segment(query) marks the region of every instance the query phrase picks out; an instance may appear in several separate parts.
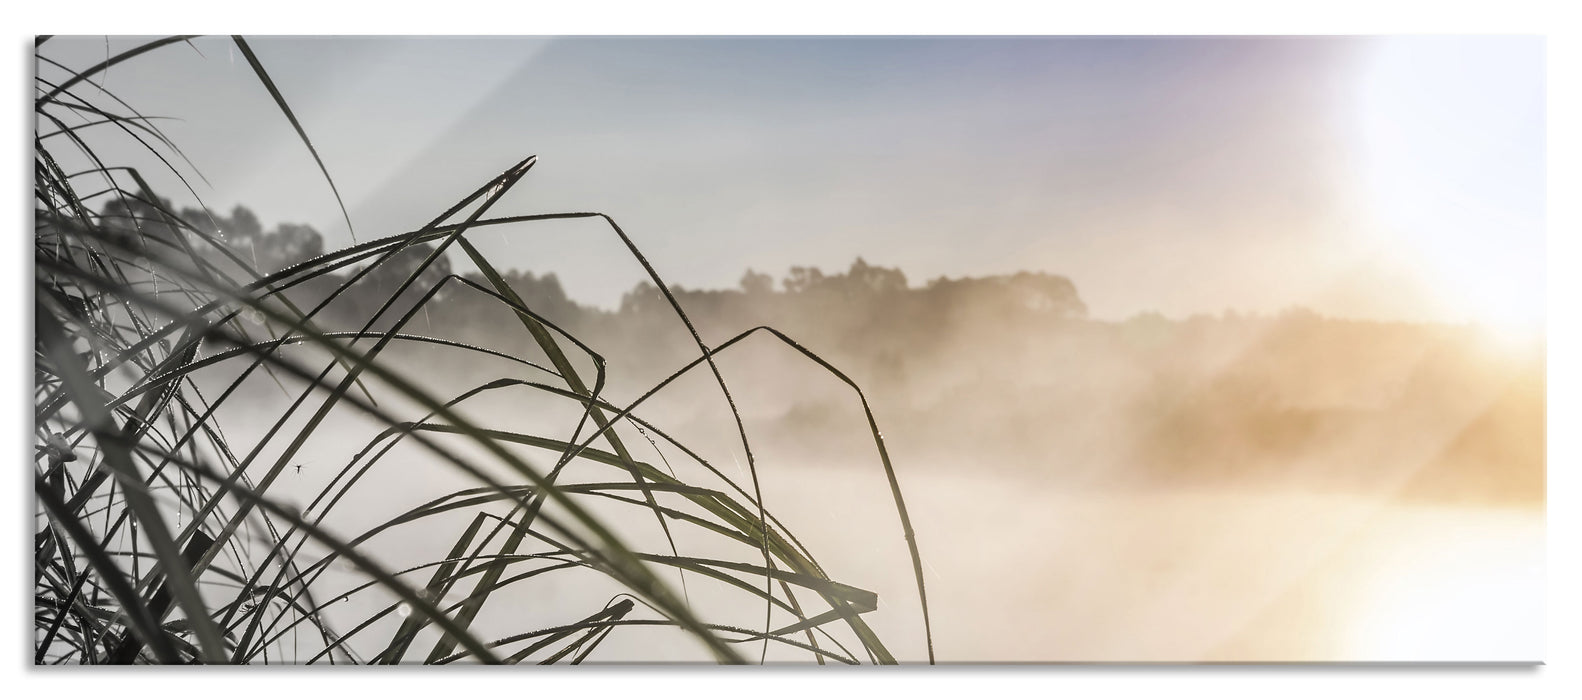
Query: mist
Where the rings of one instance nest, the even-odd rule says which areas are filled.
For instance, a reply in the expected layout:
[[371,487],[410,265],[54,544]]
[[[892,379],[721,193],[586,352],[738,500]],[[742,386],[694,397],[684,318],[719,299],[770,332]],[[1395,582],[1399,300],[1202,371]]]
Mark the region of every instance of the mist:
[[1543,39],[984,37],[167,39],[40,37],[35,43],[35,662],[882,662],[1541,661],[1546,454]]
[[[691,483],[719,483],[671,438],[751,494],[750,447],[764,503],[837,579],[880,593],[880,608],[867,616],[908,661],[924,660],[923,628],[903,535],[863,409],[866,397],[896,470],[922,553],[938,656],[943,661],[1121,661],[1530,660],[1541,655],[1545,381],[1542,343],[1512,344],[1477,326],[1348,320],[1296,308],[1276,315],[1219,314],[1173,319],[1151,312],[1118,322],[1089,319],[1078,289],[1063,276],[1039,273],[909,283],[903,271],[858,260],[841,272],[793,266],[782,279],[747,270],[736,290],[672,290],[703,340],[713,348],[758,325],[772,327],[852,379],[862,395],[796,348],[760,329],[715,356],[745,428],[746,449],[725,398],[680,320],[655,286],[638,284],[613,311],[567,298],[553,273],[506,272],[523,302],[605,359],[604,401],[623,407],[669,380],[634,410],[651,428],[627,433],[635,451]],[[453,361],[457,349],[419,343],[393,344],[385,358],[441,396],[504,379],[553,383],[556,379],[521,363],[550,364],[510,312],[468,287],[452,285],[399,330],[497,349],[514,359]],[[422,449],[403,444],[364,477],[377,485],[344,504],[335,522],[351,535],[443,493],[473,486]],[[578,403],[503,385],[456,404],[464,416],[494,430],[571,435],[584,417]],[[503,595],[484,630],[550,626],[560,609],[583,609],[619,592],[607,582],[542,586]],[[376,423],[340,416],[305,452],[313,457],[285,488],[311,495],[380,432]],[[677,527],[661,533],[650,513],[612,505],[597,511],[648,551],[678,550],[704,557],[753,556],[752,549]],[[611,639],[602,659],[701,660],[703,650],[674,632],[643,630]],[[705,611],[750,620],[757,602],[694,575],[674,578]],[[396,561],[437,557],[449,538],[416,533],[367,546]],[[249,411],[277,417],[288,394],[261,377],[247,384]],[[592,464],[576,481],[619,480],[622,471]],[[523,455],[546,469],[556,455],[528,449]],[[587,377],[597,372],[588,355],[577,354]],[[349,619],[378,610],[365,601]],[[351,292],[341,310],[361,309]],[[769,660],[801,658],[778,649]]]

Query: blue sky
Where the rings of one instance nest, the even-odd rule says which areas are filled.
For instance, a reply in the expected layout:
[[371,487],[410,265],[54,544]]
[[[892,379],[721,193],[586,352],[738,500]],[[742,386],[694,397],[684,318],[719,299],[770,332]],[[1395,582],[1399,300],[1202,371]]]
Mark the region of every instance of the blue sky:
[[[1115,319],[1154,309],[1175,316],[1226,310],[1276,311],[1299,303],[1337,316],[1531,322],[1542,317],[1544,249],[1543,40],[1530,38],[820,38],[256,38],[251,42],[321,151],[362,239],[413,229],[521,157],[537,153],[540,163],[498,213],[593,209],[614,215],[670,281],[690,287],[731,287],[748,266],[780,276],[792,264],[842,269],[855,257],[904,269],[912,279],[1041,270],[1070,276],[1096,316]],[[245,63],[225,39],[166,48],[111,69],[104,86],[146,113],[182,117],[165,128],[209,180],[195,187],[206,204],[221,211],[245,203],[266,221],[311,222],[334,244],[350,241],[329,189]],[[613,237],[592,224],[556,224],[477,234],[477,243],[503,266],[558,272],[575,298],[608,306],[642,276]],[[57,39],[48,54],[78,67],[104,58],[105,38]]]

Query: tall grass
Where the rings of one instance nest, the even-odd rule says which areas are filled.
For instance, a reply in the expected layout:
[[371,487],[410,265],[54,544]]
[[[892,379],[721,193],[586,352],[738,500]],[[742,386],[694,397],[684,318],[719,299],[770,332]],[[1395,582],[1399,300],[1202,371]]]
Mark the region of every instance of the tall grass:
[[[265,275],[212,231],[167,206],[138,168],[98,158],[108,138],[133,141],[186,188],[197,171],[152,119],[90,81],[115,64],[186,41],[186,36],[149,41],[85,69],[69,70],[49,58],[49,36],[36,39],[35,164],[35,664],[204,663],[576,663],[595,659],[608,639],[646,626],[679,629],[720,662],[767,659],[771,645],[821,663],[895,662],[896,656],[862,616],[878,606],[878,594],[836,581],[764,505],[751,443],[716,357],[752,334],[775,338],[852,387],[861,403],[910,553],[929,660],[934,659],[920,559],[896,475],[866,396],[834,366],[774,329],[755,328],[713,348],[705,344],[659,274],[615,221],[597,212],[490,217],[494,207],[537,163],[530,156],[491,178],[420,228],[368,240]],[[607,365],[598,352],[533,311],[468,239],[482,228],[530,234],[535,221],[599,218],[642,266],[697,345],[697,357],[632,402],[620,406],[605,395]],[[645,400],[705,364],[735,420],[751,483],[738,484],[640,412]],[[397,445],[423,449],[427,461],[475,481],[352,534],[333,524],[348,496],[383,488],[375,467]],[[548,363],[448,338],[423,337],[410,327],[432,299],[449,292],[481,294],[508,310]],[[501,636],[483,633],[479,615],[541,590],[532,586],[579,572],[613,583],[620,592],[593,609],[551,609],[556,624]],[[281,495],[282,482],[347,415],[374,420],[382,428],[302,507]],[[520,373],[437,393],[381,355],[402,343],[442,347],[459,363],[506,358]],[[510,392],[537,405],[574,406],[580,419],[569,434],[543,434],[466,416],[467,402],[490,392]],[[327,328],[326,308],[362,280],[416,250],[427,253],[377,308],[346,328]],[[288,393],[291,403],[263,425],[257,442],[232,443],[222,424],[229,408],[249,400],[245,383],[262,375]],[[444,557],[391,565],[367,546],[380,538],[413,531],[448,533]],[[717,582],[760,602],[763,614],[721,621],[718,611],[676,589],[688,576]],[[334,189],[330,172],[284,95],[246,40],[232,41]],[[706,478],[684,480],[638,457],[629,445],[634,435],[684,457]],[[699,533],[736,545],[737,559],[709,558],[684,551]],[[458,252],[481,271],[483,282],[433,271],[449,252]],[[635,546],[635,522],[652,522],[667,544],[657,552]],[[332,291],[306,309],[293,302],[289,291],[334,280]],[[136,215],[123,220],[102,213],[111,202]],[[645,515],[643,521],[606,516],[614,508]],[[90,164],[68,173],[65,161]]]

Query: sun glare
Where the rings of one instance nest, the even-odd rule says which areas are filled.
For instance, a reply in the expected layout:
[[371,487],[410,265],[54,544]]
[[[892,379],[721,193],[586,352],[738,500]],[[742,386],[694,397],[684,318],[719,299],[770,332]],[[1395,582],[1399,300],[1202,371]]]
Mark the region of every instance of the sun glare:
[[1402,37],[1378,40],[1363,73],[1356,114],[1365,187],[1384,248],[1436,292],[1445,320],[1474,321],[1509,337],[1541,332],[1544,320],[1544,86],[1542,42],[1529,38]]
[[1352,656],[1373,661],[1532,661],[1542,659],[1545,600],[1542,520],[1530,515],[1487,515],[1469,511],[1423,520],[1433,524],[1438,534],[1418,533],[1418,541],[1397,543],[1399,548],[1373,577],[1373,585],[1361,599],[1350,635]]

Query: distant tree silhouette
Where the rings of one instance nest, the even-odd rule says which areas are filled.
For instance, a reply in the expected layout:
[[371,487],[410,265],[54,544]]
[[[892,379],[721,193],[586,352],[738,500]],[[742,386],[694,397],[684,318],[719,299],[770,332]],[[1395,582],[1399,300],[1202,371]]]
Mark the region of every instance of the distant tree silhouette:
[[[428,243],[417,243],[403,249],[369,274],[366,280],[386,293],[392,293],[417,272],[420,266],[435,250],[435,245]],[[409,288],[425,292],[438,283],[452,271],[447,255],[441,255],[425,268]]]
[[751,296],[759,296],[773,293],[774,281],[770,275],[748,269],[740,280],[739,285],[743,292]]
[[619,307],[620,313],[641,315],[664,309],[666,305],[661,292],[656,285],[647,280],[643,280],[623,295]]
[[[712,345],[755,325],[773,326],[833,363],[871,391],[875,409],[885,411],[897,441],[987,468],[1023,469],[1034,455],[1115,458],[1118,477],[1181,480],[1284,478],[1284,471],[1309,462],[1330,465],[1301,477],[1365,489],[1388,473],[1397,426],[1465,426],[1425,467],[1412,488],[1426,494],[1467,493],[1543,499],[1543,364],[1498,372],[1472,351],[1465,328],[1338,320],[1298,307],[1271,314],[1228,310],[1178,321],[1148,310],[1123,321],[1094,321],[1071,279],[1043,272],[937,279],[912,287],[903,271],[856,258],[843,272],[796,265],[780,280],[749,268],[732,289],[703,290],[673,284],[670,290],[704,340]],[[582,338],[624,371],[610,386],[644,389],[696,358],[696,347],[658,286],[645,279],[626,292],[613,312],[576,303],[555,274],[506,269],[501,276],[530,309]],[[129,198],[105,205],[106,221],[165,250],[173,232],[164,211],[199,229],[266,274],[322,253],[324,240],[311,226],[284,223],[265,231],[252,211],[237,206],[224,216]],[[537,351],[519,321],[480,292],[454,287],[413,318],[409,332],[444,335],[523,357]],[[745,363],[753,382],[800,398],[768,415],[782,439],[806,449],[846,450],[827,438],[840,404],[781,368],[774,352],[757,355],[745,345],[727,361]],[[355,284],[321,317],[327,326],[361,325],[435,248],[427,244],[408,248]],[[374,329],[382,331],[453,268],[443,256],[428,268]],[[344,282],[346,276],[328,275],[291,290],[300,307]],[[446,348],[401,349],[402,359],[432,369],[454,356]],[[479,381],[497,379],[500,367],[443,365],[446,373],[477,372]],[[233,265],[213,251],[216,266]],[[490,288],[480,274],[468,278]]]
[[273,232],[259,236],[254,246],[259,270],[266,273],[277,271],[322,255],[324,251],[323,236],[309,225],[282,223]]
[[[371,271],[350,288],[337,304],[337,313],[360,322],[368,319],[392,297],[417,272],[417,278],[407,287],[373,327],[377,330],[387,330],[408,309],[451,273],[449,258],[443,254],[419,273],[419,267],[436,248],[431,244],[419,243],[403,249]],[[428,312],[418,317],[426,324],[431,323],[436,309],[444,302],[448,289],[429,301]]]
[[137,234],[130,239],[147,243],[150,239],[163,241],[174,249],[176,229],[187,227],[203,232],[205,237],[184,234],[188,244],[222,270],[234,271],[234,264],[214,246],[223,246],[244,263],[261,274],[268,274],[324,254],[323,236],[307,224],[282,223],[267,233],[255,213],[241,204],[233,207],[228,217],[198,208],[190,207],[175,210],[168,199],[153,200],[145,196],[112,198],[104,207],[100,215],[107,226]]
[[825,275],[819,269],[799,266],[792,266],[789,271],[789,275],[782,281],[782,287],[787,293],[796,294],[812,289],[822,283]]
[[869,265],[859,256],[853,263],[845,277],[845,282],[856,291],[880,294],[903,291],[907,289],[907,281],[905,275],[897,268],[886,268]]

